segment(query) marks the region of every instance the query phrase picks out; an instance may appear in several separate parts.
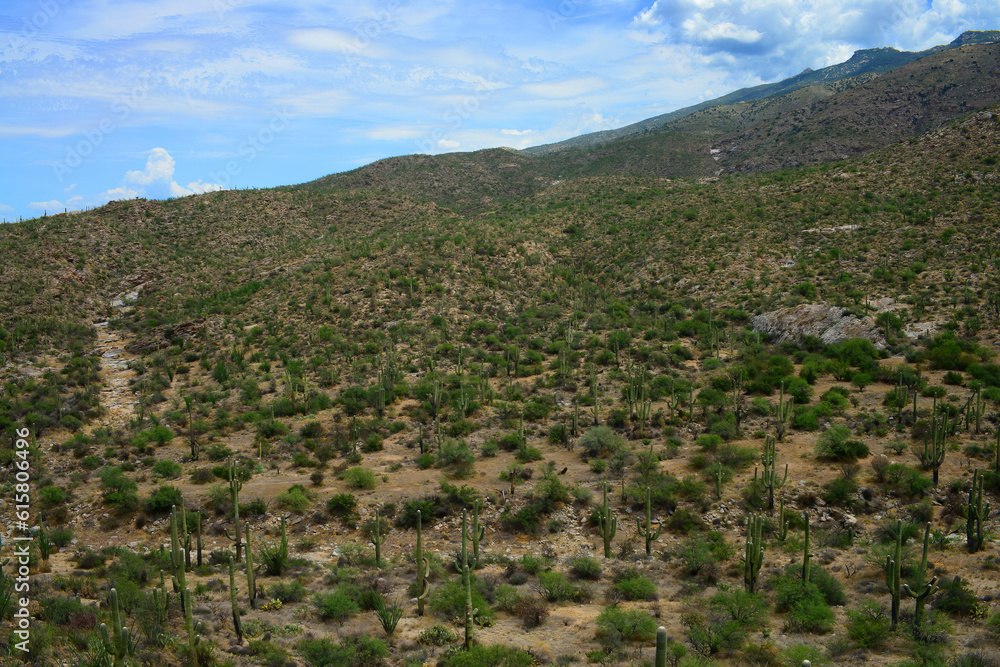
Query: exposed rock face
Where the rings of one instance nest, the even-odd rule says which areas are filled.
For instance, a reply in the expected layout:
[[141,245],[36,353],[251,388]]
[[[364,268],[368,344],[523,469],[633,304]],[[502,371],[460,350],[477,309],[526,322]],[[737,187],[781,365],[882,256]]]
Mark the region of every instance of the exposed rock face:
[[818,337],[827,345],[851,338],[864,338],[872,341],[876,348],[881,349],[885,348],[885,339],[872,317],[858,318],[852,315],[845,315],[844,309],[823,303],[821,304],[807,304],[780,309],[755,316],[749,320],[755,331],[771,335],[778,342],[793,341],[797,342],[807,335]]

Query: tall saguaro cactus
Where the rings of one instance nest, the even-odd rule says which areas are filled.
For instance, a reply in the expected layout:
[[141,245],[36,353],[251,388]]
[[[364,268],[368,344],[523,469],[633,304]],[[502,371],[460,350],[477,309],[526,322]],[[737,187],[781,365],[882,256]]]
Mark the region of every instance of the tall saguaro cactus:
[[[183,592],[186,587],[186,580],[185,573],[186,569],[184,549],[179,537],[179,527],[178,525],[181,521],[181,517],[178,513],[175,505],[171,511],[170,525],[171,537],[171,542],[170,559],[172,575],[172,581],[175,592]],[[182,595],[182,607],[186,602]]]
[[370,543],[374,546],[375,552],[375,559],[376,567],[382,567],[381,548],[382,545],[385,541],[386,537],[381,535],[381,524],[379,511],[376,509],[375,518],[375,526],[369,537]]
[[894,630],[898,622],[901,591],[902,591],[900,578],[901,566],[902,521],[897,519],[895,534],[894,555],[886,557],[885,570],[885,582],[891,596],[891,619],[892,626]]
[[234,626],[237,637],[238,644],[242,645],[243,637],[243,632],[237,599],[237,590],[235,576],[235,565],[233,557],[230,555],[229,562],[230,596]]
[[659,626],[657,630],[656,637],[655,667],[666,667],[667,632],[665,626]]
[[991,507],[989,503],[984,504],[983,493],[983,477],[977,468],[974,474],[965,511],[967,522],[967,547],[970,554],[975,553],[981,548],[983,541],[983,523],[988,518]]
[[239,492],[242,488],[244,482],[240,478],[234,459],[230,458],[228,462],[228,480],[231,503],[233,507],[234,519],[234,535],[230,536],[227,530],[226,534],[228,539],[233,540],[235,551],[235,558],[236,562],[240,562],[242,555],[242,549],[240,523],[239,508]]
[[803,552],[802,581],[804,583],[810,581],[811,571],[810,572],[812,554],[810,551],[810,521],[808,513],[804,510],[802,514],[804,523],[804,545]]
[[480,545],[485,533],[485,527],[480,523],[479,516],[479,502],[477,499],[474,503],[473,522],[466,531],[468,539],[472,542],[473,550],[473,563],[472,568],[476,569],[480,561]]
[[940,418],[936,410],[936,398],[935,405],[931,418],[931,431],[925,440],[923,452],[920,458],[923,465],[932,469],[934,487],[938,486],[939,474],[939,469],[944,460],[946,451],[946,438],[948,431],[948,412],[941,411]]
[[762,537],[763,517],[758,514],[748,516],[744,563],[744,582],[746,592],[755,593],[763,560],[764,546]]
[[417,587],[416,591],[417,595],[418,615],[423,617],[424,613],[424,604],[429,588],[426,579],[429,572],[429,560],[423,556],[422,537],[422,512],[417,509],[417,535],[415,557],[417,569]]
[[599,511],[598,518],[598,529],[599,535],[603,538],[605,558],[611,558],[611,543],[617,532],[617,518],[613,516],[608,501],[607,490],[608,492],[608,484],[605,480],[603,490],[603,504]]
[[257,593],[255,575],[255,565],[251,548],[250,527],[248,522],[245,526],[246,548],[246,575],[248,587],[248,595],[252,610],[255,608]]
[[784,486],[788,476],[788,465],[786,464],[783,477],[779,478],[776,472],[776,457],[775,440],[772,436],[767,436],[761,458],[763,469],[762,479],[764,487],[768,493],[768,510],[773,515],[775,490]]
[[115,667],[125,667],[127,659],[134,656],[134,645],[131,639],[129,628],[125,627],[119,605],[117,590],[112,588],[109,595],[109,603],[112,614],[112,626],[110,630],[103,622],[100,626],[101,638],[105,649],[109,656],[113,657]]
[[647,556],[651,554],[652,541],[658,539],[662,531],[663,525],[662,520],[654,532],[652,527],[651,508],[651,491],[647,485],[645,504],[645,524],[643,527],[642,518],[636,517],[637,533],[645,539],[645,549]]
[[471,650],[473,643],[473,631],[474,618],[479,611],[478,608],[473,608],[471,592],[472,589],[470,567],[466,565],[463,571],[463,576],[466,595],[465,626],[465,644],[466,650]]

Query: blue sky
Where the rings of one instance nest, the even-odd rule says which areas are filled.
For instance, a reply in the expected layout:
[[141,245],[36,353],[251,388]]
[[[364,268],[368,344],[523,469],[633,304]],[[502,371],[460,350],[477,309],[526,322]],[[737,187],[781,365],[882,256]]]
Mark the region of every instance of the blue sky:
[[410,0],[3,0],[0,19],[0,220],[102,205],[113,198],[182,196],[221,188],[263,187],[303,182],[389,156],[509,146],[521,148],[619,126],[753,85],[846,60],[856,49],[887,46],[914,51],[950,41],[964,30],[1000,28],[1000,4],[992,0],[555,0],[544,1]]

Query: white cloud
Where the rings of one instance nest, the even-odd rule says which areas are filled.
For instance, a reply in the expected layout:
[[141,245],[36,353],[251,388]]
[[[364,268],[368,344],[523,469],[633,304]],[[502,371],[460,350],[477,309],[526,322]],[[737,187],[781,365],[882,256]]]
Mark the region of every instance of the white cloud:
[[514,136],[520,136],[534,133],[535,131],[530,129],[528,130],[504,129],[499,130],[502,134]]
[[5,204],[0,204],[0,213],[13,213],[17,210],[13,207]]
[[[62,209],[77,210],[101,206],[110,201],[132,199],[142,197],[160,199],[186,196],[221,190],[222,186],[197,180],[184,185],[178,184],[174,179],[176,162],[166,149],[158,147],[149,151],[145,167],[141,170],[130,170],[125,173],[121,185],[93,195],[74,195],[63,201],[53,200],[29,203],[29,207],[41,211],[57,211]],[[68,194],[76,188],[76,183],[64,190]]]

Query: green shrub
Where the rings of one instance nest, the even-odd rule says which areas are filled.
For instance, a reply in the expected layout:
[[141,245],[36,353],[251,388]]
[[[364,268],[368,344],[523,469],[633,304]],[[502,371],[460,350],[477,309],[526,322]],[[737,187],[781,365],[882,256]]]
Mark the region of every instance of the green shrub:
[[341,625],[348,619],[358,614],[360,609],[353,596],[341,589],[338,589],[332,592],[315,594],[312,599],[312,603],[316,610],[319,617],[323,620],[331,620]]
[[596,426],[586,431],[581,437],[579,443],[585,456],[592,458],[597,457],[606,458],[616,453],[626,446],[624,438],[607,426]]
[[441,646],[455,642],[457,639],[455,635],[451,630],[444,626],[436,623],[431,627],[421,632],[418,637],[418,642],[425,645],[434,646]]
[[304,512],[312,501],[314,496],[310,491],[300,484],[295,484],[283,493],[277,495],[273,500],[278,508],[298,513]]
[[326,504],[327,510],[330,514],[338,517],[344,520],[347,520],[354,515],[357,507],[357,500],[353,494],[346,493],[335,494],[328,499]]
[[181,475],[182,471],[182,466],[178,463],[166,459],[162,459],[155,462],[152,467],[152,471],[155,476],[161,477],[167,479],[175,479]]
[[598,641],[607,646],[618,647],[627,642],[651,641],[655,636],[657,627],[656,619],[646,611],[637,609],[626,610],[615,606],[609,606],[598,615],[596,623]]
[[487,646],[475,645],[471,650],[452,653],[440,663],[444,667],[531,667],[536,664],[535,658],[524,650],[504,645]]
[[122,469],[118,467],[109,467],[101,470],[98,474],[101,480],[102,499],[119,514],[125,514],[139,507],[139,499],[137,493],[137,485],[135,481],[126,477]]
[[372,470],[362,467],[356,467],[348,469],[344,473],[344,481],[348,488],[368,490],[375,488],[376,484],[375,474]]
[[184,502],[183,497],[179,489],[170,485],[163,485],[156,488],[146,500],[144,506],[145,510],[148,515],[160,515],[169,513],[173,506],[182,506]]
[[581,582],[573,582],[560,572],[552,571],[545,571],[538,574],[539,587],[544,598],[551,602],[571,601],[584,602],[590,600],[591,594],[588,586]]
[[596,580],[601,577],[602,569],[602,564],[597,558],[586,556],[580,556],[569,559],[569,572],[579,578]]
[[827,603],[819,587],[811,581],[803,583],[800,577],[790,574],[780,577],[776,587],[776,609],[780,612],[788,612],[787,624],[790,631],[824,634],[832,630],[834,617],[833,611]]
[[655,583],[650,579],[640,574],[635,569],[626,569],[614,577],[613,589],[620,595],[622,599],[631,601],[640,600],[655,600],[657,596]]
[[860,648],[876,651],[882,649],[891,637],[891,622],[882,604],[873,600],[865,600],[857,610],[847,610],[848,621],[846,627],[848,636]]
[[367,635],[358,635],[343,638],[339,644],[328,638],[313,639],[309,638],[300,640],[295,646],[310,667],[379,667],[385,664],[385,659],[389,654],[388,646],[383,640]]
[[709,609],[724,615],[746,630],[754,630],[762,628],[767,624],[769,608],[768,600],[759,593],[752,593],[740,588],[735,588],[714,594],[709,600]]
[[[455,578],[431,589],[428,602],[431,609],[450,620],[464,618],[466,606],[466,591],[463,583],[460,579]],[[475,622],[480,625],[491,624],[495,616],[494,610],[474,583],[472,593],[472,601],[473,607],[479,609]]]
[[308,592],[301,580],[296,580],[289,582],[277,582],[267,587],[266,593],[266,597],[272,599],[278,599],[285,603],[295,603],[305,601]]
[[846,426],[835,425],[823,432],[817,439],[815,450],[817,456],[838,461],[851,461],[869,456],[869,448],[862,442],[851,439],[852,432]]

